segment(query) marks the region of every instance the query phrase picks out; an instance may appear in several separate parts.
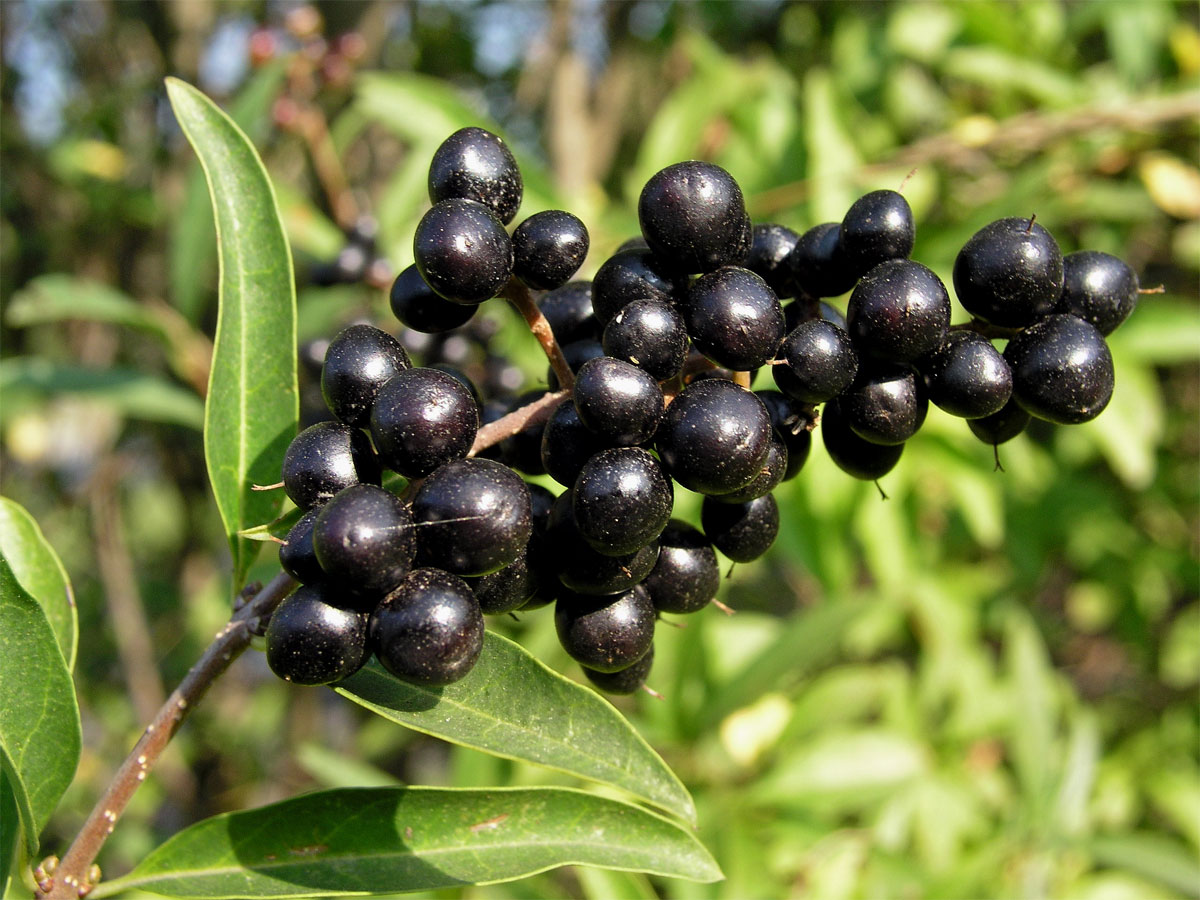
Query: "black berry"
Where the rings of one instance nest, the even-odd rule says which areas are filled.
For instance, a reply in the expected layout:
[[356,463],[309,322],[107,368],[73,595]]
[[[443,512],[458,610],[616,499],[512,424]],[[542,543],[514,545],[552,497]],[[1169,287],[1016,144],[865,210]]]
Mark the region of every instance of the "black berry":
[[925,265],[905,259],[895,259],[880,263],[862,277],[849,299],[846,319],[850,337],[861,352],[890,362],[909,363],[940,345],[948,330],[951,313],[949,297],[940,279]]
[[613,445],[629,446],[643,443],[653,436],[663,415],[664,397],[657,381],[646,371],[630,363],[608,357],[600,357],[584,363],[578,371],[573,396],[579,417],[586,427]]
[[435,204],[420,220],[414,234],[414,257],[419,273],[434,292],[448,300],[464,304],[477,304],[497,295],[510,278],[513,266],[512,242],[502,223],[489,208],[472,200],[450,199]]
[[555,607],[555,624],[560,642],[568,654],[582,665],[595,671],[612,673],[631,666],[646,655],[652,646],[656,613],[647,593],[641,586],[614,596],[596,597],[567,593],[559,597]]
[[582,265],[589,249],[589,234],[582,221],[570,213],[560,210],[550,210],[535,214],[526,219],[517,227],[512,236],[514,256],[513,273],[530,287],[539,290],[550,290],[564,285]]
[[851,429],[840,412],[837,400],[828,402],[823,409],[820,425],[824,446],[833,462],[845,472],[855,478],[871,481],[879,479],[893,469],[901,457],[904,444],[886,445],[873,443],[863,439]]
[[577,529],[594,549],[606,555],[615,556],[633,553],[658,537],[670,518],[673,501],[673,490],[658,461],[648,451],[632,447],[622,447],[600,451],[584,464],[573,486],[573,511]]
[[659,537],[660,551],[655,567],[642,583],[647,591],[656,610],[661,613],[688,614],[703,608],[715,597],[720,583],[720,574],[716,555],[711,542],[702,532],[682,520],[672,519]]
[[811,319],[801,324],[785,336],[778,351],[786,364],[772,366],[772,375],[778,387],[791,398],[809,404],[821,403],[838,395],[852,382],[858,370],[858,356],[850,339],[844,330],[835,324],[822,319]]
[[282,478],[286,494],[299,508],[307,510],[328,500],[345,487],[358,483],[379,484],[382,474],[379,461],[365,433],[351,426],[330,422],[321,422],[306,428],[291,441],[285,453],[282,468]]
[[606,355],[623,360],[644,369],[656,380],[663,381],[675,376],[682,368],[688,350],[688,335],[683,319],[674,306],[657,299],[646,298],[632,301],[617,313],[604,328],[602,346]]
[[1052,236],[1043,228],[1028,218],[1005,218],[990,223],[973,235],[961,249],[955,261],[953,272],[954,287],[961,306],[977,318],[1001,327],[1023,327],[1052,312],[1063,290],[1063,261],[1060,249]]
[[758,558],[772,545],[779,532],[779,516],[777,504],[773,495],[769,493],[741,504],[722,503],[711,497],[704,498],[701,513],[701,525],[705,535],[723,554],[736,562],[748,562]]
[[440,296],[429,287],[414,264],[407,267],[394,280],[389,295],[390,308],[397,319],[407,327],[421,333],[440,333],[450,331],[461,326],[471,319],[478,307],[472,305],[453,302]]
[[727,266],[696,279],[689,292],[685,312],[689,335],[698,350],[719,365],[739,371],[755,369],[773,357],[784,332],[784,317],[779,300],[761,277],[746,269],[734,266]]
[[278,677],[297,684],[312,685],[327,684],[342,680],[357,671],[370,655],[367,646],[368,616],[364,613],[342,608],[329,602],[328,595],[331,588],[324,585],[302,585],[291,595],[283,600],[271,616],[266,633],[266,659],[269,666]]
[[384,383],[397,373],[410,367],[410,361],[402,345],[388,333],[367,324],[356,324],[343,329],[329,345],[324,360],[321,377],[322,394],[330,410],[339,421],[349,425],[367,428],[375,397]]
[[1139,296],[1139,279],[1126,263],[1114,256],[1098,251],[1080,251],[1063,256],[1064,281],[1062,293],[1054,308],[1054,312],[1074,315],[1091,323],[1106,337],[1127,318],[1136,306]]
[[379,392],[371,414],[371,435],[382,459],[389,468],[409,478],[423,477],[450,460],[465,457],[473,444],[479,425],[479,408],[470,391],[458,380],[445,372],[420,366],[400,372],[387,382]]
[[918,361],[917,366],[924,377],[929,400],[947,412],[968,419],[980,418],[998,412],[1008,401],[1012,393],[1012,373],[1003,356],[988,339],[972,332],[956,331],[949,333],[942,345]]
[[724,265],[740,264],[749,252],[751,231],[742,193],[737,183],[729,173],[714,164],[698,161],[687,161],[668,166],[650,178],[639,196],[638,213],[643,235],[650,248],[673,268],[690,273],[710,272]]
[[479,127],[467,127],[454,132],[439,147],[432,158],[428,180],[430,201],[435,204],[447,199],[462,198],[477,201],[489,207],[504,225],[511,222],[519,207],[523,192],[523,183],[519,169],[511,152],[501,138]]
[[584,674],[594,686],[606,693],[618,695],[626,695],[635,693],[644,685],[652,667],[654,656],[654,649],[652,645],[650,649],[642,658],[632,665],[612,673],[601,672],[582,666]]
[[327,578],[360,599],[354,604],[368,609],[386,593],[396,587],[410,570],[416,548],[412,515],[408,507],[399,497],[380,487],[359,484],[348,487],[324,505],[314,524],[312,540],[315,554]]
[[1114,388],[1113,360],[1103,336],[1093,325],[1072,315],[1055,314],[1023,330],[1005,347],[1004,356],[1012,371],[1013,395],[1018,403],[1033,416],[1059,424],[1078,424],[1095,418],[1108,404]]
[[883,261],[906,259],[912,251],[915,239],[915,229],[912,211],[906,199],[900,194],[891,190],[879,190],[868,193],[854,202],[842,220],[839,238],[843,259],[855,277],[861,277]]

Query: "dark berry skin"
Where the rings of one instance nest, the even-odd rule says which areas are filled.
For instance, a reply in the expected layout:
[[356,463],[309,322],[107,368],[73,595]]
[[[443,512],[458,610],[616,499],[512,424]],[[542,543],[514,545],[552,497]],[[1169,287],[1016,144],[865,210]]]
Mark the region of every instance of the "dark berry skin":
[[1139,281],[1137,276],[1125,262],[1109,254],[1097,251],[1080,251],[1063,256],[1064,281],[1062,293],[1053,312],[1074,315],[1092,324],[1105,336],[1111,334],[1133,311],[1139,298]]
[[339,421],[357,427],[368,427],[372,405],[381,387],[394,375],[410,367],[410,360],[402,345],[388,333],[367,324],[356,324],[343,329],[329,345],[323,363],[321,379],[322,394],[330,410]]
[[605,555],[618,556],[635,552],[658,537],[670,518],[673,502],[673,489],[658,460],[645,450],[631,447],[622,447],[600,451],[584,464],[573,486],[573,511],[577,528],[593,549]]
[[879,190],[868,193],[854,202],[843,218],[839,239],[843,258],[856,277],[861,277],[882,262],[889,260],[907,259],[912,250],[915,239],[915,227],[911,208],[903,195],[891,190]]
[[514,255],[513,273],[534,290],[551,290],[562,286],[575,274],[586,258],[590,243],[587,228],[579,218],[564,210],[549,210],[529,216],[515,230],[512,236]]
[[1012,373],[1003,356],[987,338],[969,331],[952,331],[943,344],[917,361],[917,368],[924,377],[929,400],[948,413],[968,419],[984,417],[1000,411],[1012,395]]
[[596,597],[567,593],[559,597],[555,606],[555,624],[560,642],[568,654],[586,668],[605,673],[617,672],[634,664],[650,651],[653,641],[656,613],[647,593],[640,585],[616,596]]
[[654,656],[654,649],[652,645],[650,650],[637,663],[613,673],[600,672],[586,667],[582,667],[584,674],[594,686],[605,693],[617,695],[627,695],[635,693],[644,685],[652,667]]
[[[586,338],[564,345],[560,345],[566,362],[573,373],[577,374],[585,362],[602,357],[606,355],[601,342],[595,338]],[[556,391],[561,387],[552,366],[547,367],[547,383],[550,391]]]
[[626,305],[636,299],[651,298],[671,303],[686,290],[686,281],[673,272],[648,249],[626,249],[618,252],[603,263],[594,276],[592,298],[595,317],[602,327]]
[[796,476],[808,458],[811,450],[812,435],[806,426],[813,417],[811,409],[796,409],[796,402],[777,391],[764,390],[755,392],[767,409],[773,429],[782,440],[787,448],[787,465],[782,480],[788,480]]
[[537,305],[549,323],[557,342],[562,346],[584,339],[598,340],[600,333],[600,326],[594,314],[592,302],[593,285],[591,281],[576,281],[568,283],[548,292],[537,301]]
[[895,259],[880,263],[864,275],[852,293],[847,306],[847,331],[859,352],[894,363],[910,363],[940,345],[948,331],[951,314],[951,304],[946,290],[940,279],[927,266],[905,259]]
[[983,442],[995,446],[1013,439],[1025,430],[1031,420],[1030,414],[1020,407],[1013,397],[1001,410],[988,416],[968,420],[967,424],[973,434]]
[[749,270],[734,266],[727,266],[698,278],[691,287],[685,310],[687,329],[695,347],[708,358],[720,365],[739,372],[757,368],[773,357],[784,334],[784,318],[780,302],[762,278]]
[[397,678],[414,684],[441,686],[460,680],[473,668],[482,650],[485,627],[479,604],[464,579],[437,569],[422,568],[414,570],[371,614],[369,628],[369,640],[381,664]]
[[578,413],[573,403],[565,402],[558,406],[547,421],[542,435],[541,456],[546,472],[557,482],[567,487],[572,486],[584,465],[593,455],[611,447],[609,443],[588,429],[579,418]]
[[469,321],[476,311],[476,306],[452,302],[440,296],[429,287],[414,264],[407,267],[394,279],[389,296],[390,308],[397,319],[408,328],[425,334],[442,333],[457,328]]
[[453,376],[435,369],[420,367],[401,372],[388,381],[379,392],[371,414],[371,435],[386,466],[408,478],[423,477],[448,461],[465,457],[473,444],[479,425],[479,408],[470,391]]
[[1072,315],[1055,314],[1023,330],[1007,344],[1003,355],[1012,370],[1013,396],[1019,405],[1033,416],[1058,424],[1078,424],[1095,418],[1108,404],[1114,388],[1113,360],[1104,338],[1093,325]]
[[838,399],[839,409],[849,427],[864,440],[883,445],[900,445],[915,433],[923,423],[927,412],[928,400],[924,393],[923,381],[908,367],[884,366],[861,371],[853,384]]
[[464,576],[484,575],[498,570],[514,561],[528,543],[532,531],[531,504],[528,489],[520,476],[503,464],[487,459],[454,460],[436,470],[422,484],[412,500],[412,512],[416,525],[419,565],[432,566]]
[[642,581],[654,567],[659,551],[657,541],[645,546],[634,553],[618,556],[608,556],[595,551],[580,534],[574,518],[573,505],[573,492],[569,490],[556,499],[552,507],[545,534],[545,561],[555,572],[562,586],[579,593],[590,595],[609,595],[628,590]]
[[772,366],[772,375],[778,387],[792,399],[809,404],[821,403],[836,396],[852,383],[859,366],[858,355],[847,333],[834,323],[821,319],[811,319],[801,324],[785,336],[779,348],[779,355],[787,364]]
[[436,204],[446,199],[463,198],[477,201],[489,207],[504,225],[510,223],[516,215],[523,195],[523,181],[516,161],[504,141],[496,135],[477,127],[467,127],[454,132],[439,147],[432,158],[428,180],[430,202]]
[[438,202],[420,220],[414,234],[414,257],[419,273],[432,290],[445,299],[462,304],[477,304],[497,295],[511,277],[513,265],[512,242],[502,223],[489,208],[472,200],[452,199]]
[[271,616],[266,633],[266,659],[269,666],[278,677],[297,684],[316,685],[337,682],[355,673],[369,657],[367,642],[368,616],[364,613],[342,608],[329,602],[329,586],[315,584],[301,586],[278,606]]
[[770,492],[781,483],[788,469],[788,449],[782,437],[773,427],[770,448],[766,459],[758,474],[742,487],[730,493],[718,495],[712,498],[721,502],[741,504],[760,497]]
[[471,588],[479,604],[481,610],[486,616],[510,612],[523,607],[534,595],[539,585],[536,573],[530,570],[527,550],[523,549],[516,559],[501,569],[486,575],[462,578]]
[[661,170],[648,180],[639,197],[638,214],[642,232],[650,248],[673,268],[690,273],[709,272],[726,265],[740,264],[749,252],[751,238],[743,195],[737,183],[729,173],[714,164],[695,160],[677,163]]
[[672,519],[660,536],[660,553],[655,567],[642,583],[657,611],[661,613],[687,614],[697,611],[709,604],[716,595],[720,582],[718,563],[711,541],[698,529],[679,519]]
[[770,493],[741,504],[720,503],[714,498],[705,498],[701,512],[701,525],[705,535],[724,555],[736,562],[750,562],[765,553],[774,542],[779,530],[779,512],[774,496]]
[[1018,328],[1029,325],[1052,312],[1063,290],[1063,261],[1060,249],[1054,239],[1044,228],[1027,218],[1004,218],[986,225],[968,240],[956,258],[953,271],[953,282],[960,305],[975,317],[998,326]]
[[852,431],[840,412],[837,400],[828,402],[823,410],[819,429],[822,435],[824,445],[830,457],[840,469],[855,478],[871,481],[879,479],[893,469],[901,457],[904,444],[886,445],[872,443],[863,439]]
[[751,247],[743,266],[763,278],[775,294],[781,298],[794,296],[796,291],[791,268],[787,260],[800,236],[795,231],[780,224],[768,223],[753,226]]
[[823,223],[804,232],[797,241],[788,259],[798,297],[804,295],[815,298],[840,296],[854,287],[857,277],[845,258],[840,244],[841,223]]
[[755,395],[732,382],[718,379],[707,379],[689,384],[669,406],[656,438],[656,445],[662,460],[671,476],[687,489],[701,493],[717,495],[739,489],[756,476],[766,461],[771,441],[771,425],[766,409]]
[[289,531],[285,543],[279,546],[279,560],[282,568],[303,584],[314,583],[323,579],[324,573],[315,555],[312,538],[313,526],[321,508],[317,507],[306,512]]
[[[546,474],[546,470],[541,457],[541,447],[544,423],[536,422],[525,427],[519,432],[504,439],[499,445],[500,459],[504,464],[528,475]],[[511,410],[519,409],[541,398],[545,392],[538,390],[524,392],[511,401]]]
[[577,374],[573,396],[579,417],[586,427],[613,445],[630,446],[643,443],[653,436],[663,415],[664,400],[661,388],[649,373],[629,363],[609,357],[601,357],[584,363]]
[[343,490],[323,507],[313,526],[313,545],[316,556],[328,580],[339,585],[358,598],[356,606],[369,609],[378,599],[397,586],[410,571],[416,548],[412,515],[407,505],[397,496],[382,488],[368,485],[354,485]]
[[357,483],[379,484],[381,480],[381,465],[364,432],[350,426],[332,422],[322,422],[305,429],[292,440],[285,453],[282,468],[282,478],[287,496],[300,508],[306,510],[325,502],[344,488]]
[[629,362],[645,370],[656,380],[663,381],[676,376],[682,368],[688,349],[688,335],[683,319],[674,306],[657,299],[646,298],[631,302],[613,317],[604,328],[602,346],[606,355]]

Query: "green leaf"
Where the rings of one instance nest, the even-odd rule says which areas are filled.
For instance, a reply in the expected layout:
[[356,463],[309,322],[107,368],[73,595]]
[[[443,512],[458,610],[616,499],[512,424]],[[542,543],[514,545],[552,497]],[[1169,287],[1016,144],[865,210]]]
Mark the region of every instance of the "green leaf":
[[722,878],[715,861],[688,831],[648,810],[574,790],[559,788],[491,789],[363,788],[332,790],[295,798],[258,809],[215,816],[178,833],[122,878],[100,884],[92,896],[99,899],[133,887],[175,897],[212,898],[309,897],[396,893],[512,880],[568,864],[594,865],[707,882]]
[[0,497],[0,553],[8,562],[18,583],[38,603],[54,633],[69,670],[74,668],[77,639],[77,615],[73,592],[66,572],[56,553],[46,540],[35,520],[23,507],[8,498]]
[[16,864],[19,842],[20,829],[16,825],[20,815],[6,767],[0,766],[0,823],[5,827],[0,827],[0,897],[7,897],[10,876]]
[[1184,845],[1167,836],[1155,833],[1134,832],[1119,835],[1095,837],[1085,845],[1099,865],[1126,869],[1165,885],[1189,897],[1200,897],[1200,866],[1194,853]]
[[0,707],[0,759],[10,783],[29,855],[37,854],[38,837],[74,774],[81,748],[80,720],[71,677],[55,636],[40,606],[20,585],[5,557],[0,555],[0,683],[5,685],[5,701]]
[[166,338],[160,319],[150,310],[123,292],[104,283],[67,274],[51,273],[34,278],[14,294],[5,314],[5,323],[15,327],[26,327],[30,325],[74,319],[81,319],[115,324],[148,332],[162,339]]
[[54,395],[67,394],[106,405],[124,417],[200,429],[204,418],[203,402],[193,393],[161,378],[138,371],[116,368],[100,370],[55,363],[45,358],[15,357],[0,361],[0,394],[5,398],[0,407],[0,422],[28,408],[40,408]]
[[695,820],[694,803],[682,783],[621,714],[595,692],[554,672],[514,642],[488,631],[479,661],[466,678],[440,689],[414,685],[397,680],[373,663],[336,687],[337,692],[399,724],[455,743],[504,757],[537,763],[584,778],[618,787],[691,821]]
[[270,521],[278,515],[283,497],[277,492],[255,492],[251,485],[276,483],[285,449],[297,430],[298,404],[296,345],[296,306],[291,255],[270,181],[250,141],[222,111],[195,89],[176,79],[166,80],[171,104],[206,173],[215,212],[220,266],[220,304],[205,416],[205,452],[210,481],[231,547],[234,589],[240,588],[261,544],[238,536],[240,530]]

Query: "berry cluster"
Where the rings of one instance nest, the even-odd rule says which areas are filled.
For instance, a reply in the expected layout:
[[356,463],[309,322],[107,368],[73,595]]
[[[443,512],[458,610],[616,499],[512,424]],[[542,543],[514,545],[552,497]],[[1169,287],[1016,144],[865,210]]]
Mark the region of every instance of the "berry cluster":
[[[599,689],[624,694],[641,688],[652,664],[654,627],[661,613],[692,613],[713,602],[719,582],[716,549],[735,562],[753,561],[771,547],[780,525],[773,489],[803,467],[819,415],[830,458],[852,476],[874,481],[892,468],[932,402],[967,421],[978,437],[995,445],[1018,434],[1033,415],[1059,424],[1087,421],[1105,408],[1113,387],[1112,360],[1103,338],[1129,314],[1138,297],[1138,279],[1124,263],[1102,253],[1061,254],[1052,237],[1031,219],[1003,219],[982,229],[963,246],[954,268],[955,293],[975,321],[952,329],[949,293],[934,272],[909,258],[916,236],[910,207],[896,191],[873,191],[855,202],[842,220],[798,234],[778,224],[752,225],[738,184],[723,168],[696,160],[668,166],[646,183],[637,206],[642,232],[601,264],[592,281],[570,281],[588,253],[589,235],[581,220],[564,211],[538,212],[508,231],[523,198],[521,173],[503,140],[477,127],[452,134],[435,153],[429,172],[430,209],[416,227],[413,265],[396,277],[389,297],[407,343],[369,324],[352,324],[327,345],[320,371],[321,394],[335,421],[315,423],[294,438],[283,464],[283,484],[303,514],[280,551],[281,565],[305,585],[282,604],[267,629],[267,660],[277,675],[306,684],[346,678],[374,653],[387,670],[410,682],[441,686],[466,675],[481,651],[485,616],[553,605],[560,642]],[[482,302],[502,294],[520,306],[551,356],[550,390],[524,392],[472,317]],[[703,495],[699,527],[672,517],[675,484]],[[752,372],[768,364],[779,390],[749,391]],[[384,469],[403,475],[408,485],[399,496],[381,486]],[[521,475],[547,475],[566,489],[557,495]],[[851,292],[845,317],[821,299]]]

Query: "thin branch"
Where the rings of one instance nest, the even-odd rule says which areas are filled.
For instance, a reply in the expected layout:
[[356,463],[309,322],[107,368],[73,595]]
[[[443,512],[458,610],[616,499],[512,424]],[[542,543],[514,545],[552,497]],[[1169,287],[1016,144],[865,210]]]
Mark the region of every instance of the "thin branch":
[[559,382],[560,387],[569,392],[574,388],[574,376],[561,351],[549,323],[535,302],[531,293],[524,283],[513,276],[499,295],[509,300],[522,315],[541,346]]
[[212,684],[248,646],[257,627],[298,584],[289,574],[280,573],[232,616],[187,675],[159,709],[93,809],[50,880],[38,894],[48,900],[80,900],[92,887],[88,873],[118,819],[156,761],[191,710]]
[[543,397],[480,428],[469,455],[473,456],[532,425],[543,423],[548,419],[558,405],[570,395],[567,391],[547,392]]

